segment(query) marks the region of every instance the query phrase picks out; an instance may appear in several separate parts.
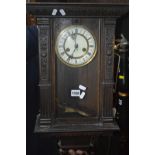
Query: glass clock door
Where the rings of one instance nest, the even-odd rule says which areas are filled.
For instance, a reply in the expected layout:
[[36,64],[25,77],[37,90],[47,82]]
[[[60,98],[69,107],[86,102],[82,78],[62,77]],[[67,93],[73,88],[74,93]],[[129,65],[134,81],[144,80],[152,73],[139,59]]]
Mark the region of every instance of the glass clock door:
[[72,118],[81,117],[79,118],[97,117],[99,114],[99,106],[100,98],[99,93],[100,88],[99,84],[100,76],[99,70],[100,64],[100,58],[99,39],[99,29],[96,27],[99,27],[99,19],[91,19],[83,18],[85,19],[71,18],[58,18],[53,21],[53,27],[55,28],[54,37],[55,43],[53,43],[53,48],[55,52],[55,110],[57,118]]

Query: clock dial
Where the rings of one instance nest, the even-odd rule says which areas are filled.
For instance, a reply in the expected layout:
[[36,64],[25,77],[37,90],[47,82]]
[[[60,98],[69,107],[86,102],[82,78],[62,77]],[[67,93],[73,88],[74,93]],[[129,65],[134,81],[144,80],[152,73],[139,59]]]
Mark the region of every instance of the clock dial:
[[71,67],[78,67],[83,66],[89,63],[95,56],[97,47],[95,38],[93,34],[86,28],[82,26],[78,25],[72,25],[62,30],[58,36],[56,42],[56,53],[59,59],[65,64]]

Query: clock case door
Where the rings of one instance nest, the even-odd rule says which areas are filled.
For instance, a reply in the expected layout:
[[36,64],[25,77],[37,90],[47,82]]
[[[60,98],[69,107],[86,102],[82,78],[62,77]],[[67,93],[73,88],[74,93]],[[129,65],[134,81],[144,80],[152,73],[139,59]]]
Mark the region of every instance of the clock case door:
[[[115,28],[116,20],[121,14],[126,13],[128,9],[128,5],[108,5],[102,4],[98,5],[90,4],[43,4],[45,5],[37,4],[29,4],[27,7],[27,11],[33,14],[37,17],[39,52],[39,69],[40,109],[40,113],[37,117],[35,129],[35,132],[54,133],[79,132],[83,131],[88,132],[111,131],[119,129],[113,120],[112,110],[113,94],[113,42],[115,38]],[[82,67],[76,68],[72,68],[65,65],[57,58],[55,50],[55,44],[57,36],[63,28],[72,25],[77,25],[75,24],[86,26],[95,37],[97,42],[97,53],[94,59],[88,64]],[[86,94],[83,100],[76,98],[72,98],[69,92],[73,89],[78,89],[79,84],[86,86],[87,88],[85,92]],[[51,10],[55,8],[63,8],[69,13],[64,17],[60,16],[51,17]]]
[[[52,75],[55,75],[55,90],[55,94],[53,102],[55,103],[55,117],[58,123],[59,122],[65,122],[65,120],[72,123],[81,123],[86,121],[88,122],[91,117],[91,121],[98,118],[99,116],[99,83],[100,73],[99,75],[100,67],[100,48],[99,48],[95,57],[91,62],[84,66],[80,67],[70,67],[61,62],[57,57],[54,52],[55,62],[53,65],[54,69],[51,70],[56,72],[53,72]],[[84,27],[91,32],[96,39],[97,47],[100,47],[99,36],[99,21],[98,19],[94,19],[82,18],[84,19],[76,18],[58,18],[53,20],[52,26],[54,31],[53,32],[53,41],[54,39],[53,46],[53,51],[56,51],[55,50],[55,41],[59,33],[65,28],[72,25],[79,25]],[[80,99],[79,97],[73,97],[71,94],[71,90],[79,90],[81,95],[83,91],[85,94],[84,98]],[[80,90],[79,88],[80,85],[86,86],[86,90]]]

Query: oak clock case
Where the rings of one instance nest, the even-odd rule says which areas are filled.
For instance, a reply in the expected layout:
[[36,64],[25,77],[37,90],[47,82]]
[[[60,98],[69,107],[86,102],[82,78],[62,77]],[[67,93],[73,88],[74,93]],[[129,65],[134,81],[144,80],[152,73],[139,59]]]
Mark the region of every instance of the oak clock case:
[[[56,137],[60,149],[65,150],[70,149],[68,148],[87,150],[97,147],[96,143],[100,143],[99,139],[105,139],[105,149],[104,153],[94,153],[97,154],[109,154],[110,144],[111,137],[114,131],[118,131],[119,129],[118,125],[114,122],[112,113],[113,97],[113,60],[114,56],[113,51],[113,43],[115,39],[115,27],[117,18],[128,12],[128,5],[124,4],[120,4],[72,3],[31,3],[27,5],[27,13],[35,16],[36,18],[38,30],[39,66],[39,93],[40,111],[37,117],[34,132],[41,137],[51,138]],[[51,15],[56,8],[57,12],[55,15]],[[62,8],[65,12],[65,14],[61,14]]]
[[[91,135],[106,134],[110,134],[115,130],[119,129],[113,120],[112,110],[113,94],[113,43],[115,39],[115,31],[116,19],[128,12],[128,5],[122,4],[109,4],[67,3],[38,3],[34,4],[27,4],[27,13],[34,15],[36,18],[38,28],[39,68],[39,83],[38,85],[40,92],[39,98],[40,102],[40,112],[36,120],[35,133],[44,133],[52,135],[61,135],[67,133],[70,135],[75,134],[87,134]],[[57,14],[53,17],[52,10],[57,9]],[[65,14],[61,15],[62,8],[65,12]]]

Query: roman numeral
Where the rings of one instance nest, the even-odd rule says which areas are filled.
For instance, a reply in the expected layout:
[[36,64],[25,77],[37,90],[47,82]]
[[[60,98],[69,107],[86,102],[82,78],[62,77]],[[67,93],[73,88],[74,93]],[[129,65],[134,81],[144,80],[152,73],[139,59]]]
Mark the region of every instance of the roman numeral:
[[91,53],[90,52],[86,53],[90,56],[91,56]]
[[67,62],[69,62],[71,58],[72,57],[68,57],[67,60]]
[[85,62],[85,58],[83,58],[84,63]]
[[63,45],[59,45],[59,48],[63,48]]
[[89,47],[94,47],[94,45],[89,45]]
[[63,55],[62,56],[66,53],[64,52],[63,52],[59,54]]
[[69,31],[67,32],[70,37],[71,35],[71,33]]

